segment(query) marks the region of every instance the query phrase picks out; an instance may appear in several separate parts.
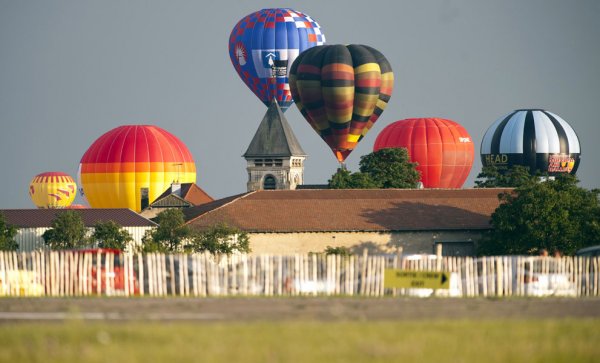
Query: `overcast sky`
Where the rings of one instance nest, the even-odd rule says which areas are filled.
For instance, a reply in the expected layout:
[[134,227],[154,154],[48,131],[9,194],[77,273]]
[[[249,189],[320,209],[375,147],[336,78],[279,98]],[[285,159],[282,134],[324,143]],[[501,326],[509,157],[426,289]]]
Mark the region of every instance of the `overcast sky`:
[[[320,23],[329,44],[365,43],[381,51],[389,60],[395,73],[395,87],[390,103],[379,120],[347,160],[348,168],[356,172],[360,156],[370,152],[378,132],[394,121],[411,117],[442,117],[461,123],[471,135],[476,145],[476,160],[465,187],[470,187],[481,168],[478,149],[485,130],[499,117],[517,108],[544,108],[557,114],[570,123],[580,137],[583,158],[578,172],[582,187],[600,188],[600,120],[598,116],[600,89],[600,1],[505,0],[501,1],[350,1],[346,0],[262,1],[112,1],[0,0],[0,163],[1,171],[0,208],[32,208],[27,188],[34,175],[47,171],[64,171],[75,178],[80,158],[94,140],[107,131],[122,124],[155,124],[176,135],[187,145],[197,162],[197,183],[215,199],[246,191],[246,163],[242,156],[267,109],[236,74],[228,55],[228,36],[238,20],[250,13],[267,7],[287,7],[304,12]],[[305,167],[305,183],[325,183],[338,166],[334,156],[293,105],[285,114],[308,157]]]

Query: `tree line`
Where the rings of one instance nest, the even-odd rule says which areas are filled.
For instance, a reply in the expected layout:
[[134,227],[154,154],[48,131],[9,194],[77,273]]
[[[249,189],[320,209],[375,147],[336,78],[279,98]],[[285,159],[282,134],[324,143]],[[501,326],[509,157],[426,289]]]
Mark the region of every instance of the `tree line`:
[[[482,168],[475,181],[475,188],[492,188],[509,187],[512,191],[499,193],[500,206],[492,213],[490,223],[491,229],[478,244],[478,255],[538,254],[543,251],[571,254],[584,247],[600,244],[600,189],[588,190],[578,186],[579,182],[575,176],[564,174],[554,177],[532,173],[527,167],[517,166],[501,171],[492,166]],[[147,232],[136,252],[204,252],[219,253],[250,252],[249,237],[245,232],[225,224],[219,224],[202,231],[191,230],[185,223],[184,216],[180,209],[167,209],[156,217],[157,228]],[[420,177],[416,163],[410,162],[406,148],[389,148],[380,150],[361,157],[359,171],[353,173],[343,167],[338,169],[328,182],[331,189],[416,188]],[[75,249],[93,245],[103,248],[125,249],[132,239],[128,232],[111,220],[95,224],[92,235],[86,237],[86,229],[78,212],[68,211],[60,214],[43,236],[46,245],[52,249]],[[14,241],[17,231],[0,213],[0,250],[17,250],[18,244]],[[327,246],[326,253],[339,254],[348,252],[336,247]]]
[[[555,177],[539,173],[533,173],[526,167],[517,165],[505,170],[500,170],[494,166],[483,167],[475,181],[475,188],[514,188],[509,192],[499,193],[500,206],[493,212],[490,222],[492,228],[477,246],[479,255],[539,254],[543,251],[572,255],[580,248],[600,244],[600,205],[599,201],[600,189],[588,190],[578,186],[579,181],[575,176],[568,174],[561,174]],[[333,189],[411,188],[415,188],[420,178],[416,163],[410,162],[407,150],[402,148],[380,150],[361,157],[359,164],[359,172],[352,173],[344,168],[339,168],[329,181],[329,187]]]
[[[162,253],[175,252],[193,253],[198,252],[209,252],[215,254],[230,254],[236,252],[246,253],[250,252],[249,239],[247,233],[223,223],[215,225],[203,231],[194,231],[185,224],[183,212],[178,209],[169,209],[159,213],[156,219],[158,225],[155,229],[146,231],[141,246],[131,247],[132,236],[126,229],[113,221],[99,221],[93,227],[91,235],[80,214],[75,211],[66,211],[58,213],[51,226],[42,236],[47,247],[53,250],[70,250],[94,247],[144,253],[158,252]],[[0,213],[0,250],[11,251],[18,251],[18,244],[15,240],[17,228],[8,224],[5,216]]]

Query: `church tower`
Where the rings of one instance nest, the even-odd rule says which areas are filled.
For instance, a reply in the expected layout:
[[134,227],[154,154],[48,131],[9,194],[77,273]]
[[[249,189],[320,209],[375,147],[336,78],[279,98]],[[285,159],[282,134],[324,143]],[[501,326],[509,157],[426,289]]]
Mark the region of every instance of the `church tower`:
[[248,179],[247,186],[248,191],[276,189],[296,189],[297,185],[303,184],[304,162],[307,156],[301,147],[275,98],[271,103],[248,148],[243,156],[247,162]]

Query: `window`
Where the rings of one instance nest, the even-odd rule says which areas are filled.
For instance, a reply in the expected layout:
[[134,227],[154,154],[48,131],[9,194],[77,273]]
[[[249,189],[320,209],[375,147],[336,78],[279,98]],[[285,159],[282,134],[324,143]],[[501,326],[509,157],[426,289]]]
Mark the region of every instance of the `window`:
[[277,166],[281,167],[283,163],[283,160],[281,159],[275,159],[274,161],[274,165]]
[[264,179],[263,188],[265,190],[275,190],[276,188],[276,181],[275,177],[271,175],[267,175]]
[[142,210],[148,207],[149,205],[149,188],[140,188],[140,192],[141,208]]

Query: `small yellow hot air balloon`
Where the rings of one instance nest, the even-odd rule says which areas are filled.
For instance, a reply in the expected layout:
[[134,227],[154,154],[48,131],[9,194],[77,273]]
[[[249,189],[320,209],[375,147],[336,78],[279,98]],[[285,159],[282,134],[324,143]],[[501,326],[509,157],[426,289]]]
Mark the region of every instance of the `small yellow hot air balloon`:
[[35,176],[31,182],[29,188],[29,194],[34,204],[39,208],[65,208],[71,205],[75,198],[77,189],[76,184],[71,176],[65,173],[59,172],[45,172]]

